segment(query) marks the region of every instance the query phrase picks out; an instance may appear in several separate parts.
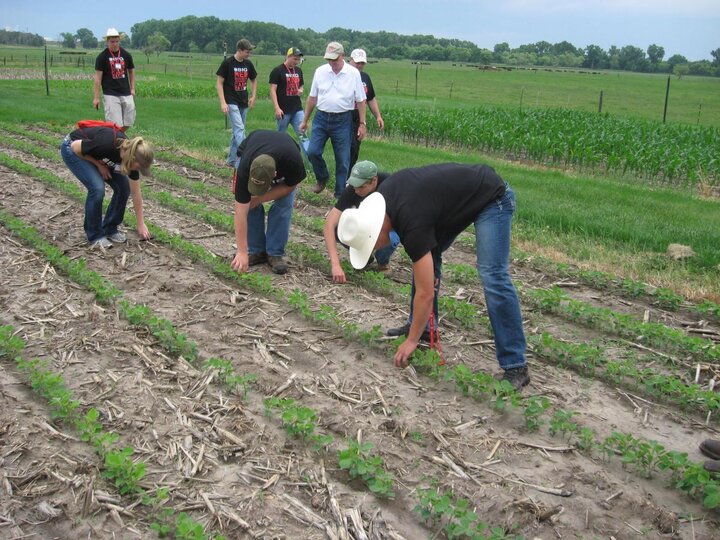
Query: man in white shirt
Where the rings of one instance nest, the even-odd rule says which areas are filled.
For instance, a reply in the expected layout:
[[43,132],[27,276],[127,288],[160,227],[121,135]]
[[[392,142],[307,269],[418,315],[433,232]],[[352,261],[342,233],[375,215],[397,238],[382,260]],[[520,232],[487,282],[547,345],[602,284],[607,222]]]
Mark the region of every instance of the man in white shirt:
[[[344,190],[349,171],[352,137],[356,136],[360,141],[364,138],[366,131],[366,98],[359,71],[344,62],[344,47],[339,42],[330,42],[327,47],[324,57],[328,62],[315,70],[303,120],[300,126],[300,132],[306,132],[307,123],[316,105],[318,110],[314,120],[307,154],[318,183],[311,189],[316,193],[320,193],[325,187],[330,175],[322,154],[327,140],[331,140],[336,163],[334,196],[338,199]],[[352,133],[352,111],[357,107],[359,117],[359,127],[356,133]]]

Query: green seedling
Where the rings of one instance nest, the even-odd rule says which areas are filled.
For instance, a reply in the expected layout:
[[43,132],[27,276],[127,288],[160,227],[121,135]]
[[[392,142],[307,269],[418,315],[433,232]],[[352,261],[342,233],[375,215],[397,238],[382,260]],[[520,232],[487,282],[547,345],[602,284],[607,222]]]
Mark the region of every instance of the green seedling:
[[105,456],[105,471],[103,475],[114,483],[120,494],[125,495],[138,494],[142,489],[138,483],[143,479],[145,472],[145,464],[142,462],[134,463],[131,457],[134,451],[131,447],[126,447],[121,450],[108,452]]
[[543,422],[540,417],[550,406],[549,398],[534,396],[528,399],[524,412],[526,427],[530,432],[538,431]]
[[392,490],[394,482],[393,476],[384,470],[384,462],[381,456],[374,456],[369,453],[373,447],[372,443],[366,442],[361,444],[354,440],[348,442],[348,448],[338,452],[338,462],[341,469],[347,470],[351,479],[361,477],[371,491],[381,497],[388,498],[394,498],[394,493]]
[[579,428],[578,424],[572,421],[572,419],[577,413],[572,411],[556,410],[552,417],[549,424],[549,431],[552,436],[558,433],[564,437],[577,432]]

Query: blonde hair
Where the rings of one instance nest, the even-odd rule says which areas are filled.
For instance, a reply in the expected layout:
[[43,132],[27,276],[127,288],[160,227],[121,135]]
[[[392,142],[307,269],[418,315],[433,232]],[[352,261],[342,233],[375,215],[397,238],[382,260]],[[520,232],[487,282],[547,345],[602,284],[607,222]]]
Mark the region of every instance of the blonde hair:
[[150,144],[141,137],[133,137],[135,138],[123,140],[119,147],[122,157],[121,168],[121,172],[127,176],[130,172],[133,164],[137,163],[143,175],[149,175],[149,170],[154,160],[154,152]]

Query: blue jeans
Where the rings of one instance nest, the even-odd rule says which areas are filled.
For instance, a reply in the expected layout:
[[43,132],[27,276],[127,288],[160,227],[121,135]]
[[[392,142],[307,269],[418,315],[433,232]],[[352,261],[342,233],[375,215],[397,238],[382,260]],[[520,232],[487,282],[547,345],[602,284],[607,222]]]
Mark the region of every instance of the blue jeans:
[[267,229],[265,225],[265,207],[261,204],[248,212],[248,252],[252,254],[265,252],[270,256],[285,256],[285,247],[289,238],[289,232],[294,200],[296,191],[294,190],[287,195],[272,202],[267,214]]
[[228,116],[231,122],[232,136],[230,142],[230,146],[227,160],[228,164],[234,165],[237,159],[237,150],[239,145],[241,144],[245,137],[245,125],[248,108],[246,107],[240,107],[234,104],[228,104]]
[[380,248],[376,250],[374,255],[376,260],[378,264],[383,265],[387,265],[389,262],[392,255],[395,251],[400,242],[399,236],[397,234],[393,229],[389,232],[390,244],[384,247]]
[[[76,155],[70,147],[70,140],[66,136],[60,147],[61,157],[71,172],[78,178],[88,191],[85,203],[84,230],[89,243],[116,233],[124,218],[124,213],[130,193],[129,180],[127,176],[113,171],[110,179],[104,180],[94,164]],[[103,220],[103,202],[106,183],[113,189],[113,195]]]
[[[507,185],[505,195],[488,204],[475,219],[476,249],[477,268],[483,287],[487,309],[494,335],[497,359],[501,368],[505,370],[525,366],[527,362],[525,357],[526,345],[519,302],[516,291],[509,274],[510,237],[512,217],[516,207],[515,194]],[[441,253],[451,245],[454,238],[438,249],[440,254],[433,257],[436,282],[433,310],[437,318],[437,297],[441,275]],[[411,294],[411,318],[412,316],[412,300],[415,291],[414,282]]]
[[309,147],[307,154],[317,181],[322,184],[326,184],[330,175],[325,161],[323,157],[323,151],[326,143],[329,138],[332,144],[335,158],[335,182],[334,195],[338,199],[344,190],[349,171],[352,120],[351,111],[337,114],[328,113],[318,110],[313,121]]
[[300,140],[299,144],[301,151],[306,158],[307,156],[305,145],[302,144],[302,136],[300,130],[300,125],[304,118],[304,111],[301,109],[293,113],[285,113],[282,119],[276,119],[278,131],[282,132],[286,132],[291,124],[297,136]]

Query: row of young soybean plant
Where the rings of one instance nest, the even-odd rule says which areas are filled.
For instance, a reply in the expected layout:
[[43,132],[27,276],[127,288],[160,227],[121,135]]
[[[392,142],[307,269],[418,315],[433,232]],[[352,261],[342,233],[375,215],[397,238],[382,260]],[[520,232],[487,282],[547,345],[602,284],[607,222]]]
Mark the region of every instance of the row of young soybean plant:
[[[642,367],[632,358],[621,361],[607,357],[599,344],[573,344],[556,338],[547,333],[529,336],[535,352],[550,362],[568,367],[588,376],[598,377],[653,398],[678,405],[687,410],[698,410],[710,414],[720,406],[720,401],[715,394],[696,385],[685,383],[678,374],[662,374],[653,369]],[[594,322],[596,327],[608,321],[616,334],[632,336],[644,335],[651,345],[664,344],[680,351],[689,350],[696,354],[714,354],[718,348],[699,338],[686,338],[682,332],[658,324],[635,321],[632,317],[616,315],[611,310],[596,308],[575,300],[569,304],[577,306],[572,310],[558,300],[554,306],[556,310],[562,304],[577,319]],[[145,190],[148,197],[187,215],[201,218],[211,225],[232,232],[232,218],[225,213],[209,209],[198,203],[190,203],[169,193],[156,193]],[[479,307],[449,296],[441,296],[442,313],[466,327],[473,327],[478,323],[489,327],[487,317],[479,316]],[[349,274],[358,284],[383,294],[391,293],[398,299],[407,297],[409,287],[396,285],[381,274],[370,272],[362,274]],[[160,180],[198,194],[205,193],[220,199],[227,197],[225,189],[211,188],[200,182],[192,182],[167,170],[157,175]],[[297,290],[288,296],[289,303],[304,315],[313,317],[317,320],[338,322],[341,328],[348,323],[337,321],[328,305],[313,310],[308,305],[307,295]],[[327,261],[324,255],[304,244],[290,244],[287,251],[305,263],[327,272]],[[475,284],[474,269],[466,265],[447,264],[448,274],[464,285]],[[557,295],[551,297],[542,289],[527,291],[521,286],[521,294],[541,309],[546,311],[550,305],[549,298],[557,299]],[[296,222],[317,232],[322,230],[322,219],[296,215]],[[382,335],[378,327],[363,331],[354,325],[349,333],[357,332],[363,342],[371,341]],[[268,278],[255,274],[244,274],[241,279],[263,280]],[[50,159],[58,159],[53,153],[45,151]],[[258,287],[267,289],[268,283]],[[228,271],[231,276],[236,277],[233,271]]]
[[[118,433],[106,431],[101,423],[98,409],[91,407],[83,412],[61,373],[54,371],[47,360],[25,358],[22,354],[26,344],[11,325],[0,326],[0,357],[15,362],[18,368],[27,378],[32,389],[46,400],[53,420],[75,429],[81,441],[90,444],[101,460],[102,475],[116,488],[119,494],[141,504],[151,520],[150,528],[162,538],[169,535],[187,540],[223,540],[225,536],[205,533],[203,525],[184,512],[178,512],[166,504],[170,497],[170,489],[166,487],[147,489],[142,486],[146,468],[144,461],[133,457],[135,450],[130,446],[120,446]],[[17,238],[44,256],[48,263],[94,294],[96,301],[104,305],[115,304],[120,315],[134,325],[147,329],[172,356],[181,356],[193,364],[197,359],[197,346],[173,326],[170,322],[155,315],[145,306],[136,305],[123,298],[120,290],[113,284],[87,268],[82,260],[71,260],[57,247],[49,243],[34,229],[16,217],[0,209],[0,224]]]
[[[712,481],[706,482],[702,477],[698,478],[698,466],[687,461],[687,455],[666,452],[656,443],[642,441],[632,438],[627,443],[627,435],[618,434],[625,441],[624,445],[617,445],[613,452],[620,452],[620,446],[638,455],[639,462],[645,463],[647,458],[643,451],[648,445],[653,448],[653,454],[658,458],[652,462],[664,468],[668,468],[673,472],[673,476],[679,476],[682,480],[678,486],[687,486],[686,491],[694,495],[703,494],[705,504],[711,507],[716,504],[714,496],[717,492],[717,487]],[[453,371],[453,376],[456,381],[460,380],[459,386],[467,391],[471,389],[477,394],[489,394],[495,396],[495,404],[513,403],[511,395],[512,389],[508,388],[503,388],[501,382],[486,380],[484,374],[474,374],[468,375],[467,368],[463,369],[464,366],[458,366]],[[566,432],[574,432],[573,423],[568,420],[573,415],[565,411],[559,411],[558,418],[555,422],[558,426],[558,430]],[[543,411],[544,407],[540,404],[531,401],[526,408],[530,411],[525,415],[531,418],[538,413],[532,411]],[[593,447],[586,442],[591,439],[587,432],[583,432],[584,446]],[[596,446],[609,447],[610,441],[605,444],[597,441]],[[422,360],[418,360],[418,365],[422,364]],[[486,389],[479,393],[478,389]],[[617,435],[613,440],[619,440]],[[533,424],[539,423],[534,419]],[[698,481],[693,482],[691,477]],[[641,449],[639,454],[637,448]]]
[[[106,460],[106,476],[117,483],[121,494],[134,496],[143,492],[138,483],[144,478],[144,462],[132,460],[133,448],[127,447],[116,451],[112,447],[118,435],[103,431],[97,410],[92,408],[84,414],[77,414],[78,401],[73,400],[60,374],[51,372],[46,364],[37,360],[26,361],[17,356],[22,347],[10,327],[5,327],[0,335],[0,343],[9,343],[0,352],[0,356],[16,357],[19,366],[28,372],[31,382],[47,400],[61,408],[56,418],[75,424],[82,438],[91,443]],[[134,324],[147,326],[169,353],[180,354],[193,364],[197,359],[197,346],[168,321],[155,317],[146,306],[135,306],[122,299],[119,289],[97,274],[87,269],[82,261],[71,261],[58,249],[44,241],[36,231],[12,216],[0,211],[0,221],[26,243],[45,254],[49,262],[95,293],[96,299],[104,303],[116,301],[121,315]],[[394,498],[394,475],[387,471],[382,457],[372,452],[372,443],[349,440],[346,446],[337,451],[338,467],[348,472],[350,479],[361,478],[372,492],[381,497]],[[332,436],[317,431],[318,414],[314,411],[290,398],[270,397],[264,401],[268,413],[277,412],[288,435],[300,439],[316,452],[323,452],[333,441]],[[451,491],[444,491],[442,497],[451,499],[453,511],[448,515],[434,510],[432,521],[436,523],[441,520],[449,538],[500,539],[508,537],[502,527],[494,527],[481,520],[469,506],[469,500],[454,495]],[[174,518],[172,509],[162,506],[168,495],[167,490],[159,489],[153,497],[143,495],[141,500],[155,511],[156,522],[152,526],[162,536],[172,533],[178,538],[207,538],[200,525],[183,513]],[[228,361],[212,358],[203,363],[205,368],[217,370],[220,380],[232,387],[241,386],[245,395],[252,379],[248,376],[237,375]],[[313,318],[328,311],[322,307],[315,312],[306,307],[306,300],[295,298],[290,294],[289,301],[300,313]],[[422,490],[417,509],[427,518],[428,505],[432,506],[433,497],[429,495],[431,488]],[[429,479],[429,485],[437,485],[440,481]],[[3,160],[6,165],[13,166],[12,161]],[[152,231],[160,236],[160,231],[153,227]]]
[[429,146],[455,146],[532,160],[541,163],[575,167],[617,174],[632,174],[649,180],[675,185],[693,185],[703,181],[715,186],[720,178],[720,162],[717,158],[717,150],[720,146],[720,130],[716,128],[654,122],[649,120],[625,118],[611,115],[561,109],[507,108],[481,106],[470,109],[426,109],[387,105],[383,111],[386,135]]
[[[603,271],[579,269],[566,264],[556,263],[535,254],[531,255],[513,248],[513,260],[517,263],[527,264],[540,271],[545,272],[549,270],[553,273],[580,281],[591,287],[606,289],[611,288],[615,293],[632,299],[645,297],[662,309],[673,311],[684,309],[720,322],[720,304],[707,299],[697,303],[691,302],[666,287],[652,287],[645,283],[627,278],[622,278]],[[162,159],[180,166],[210,174],[220,178],[227,176],[227,169],[219,167],[211,163],[176,152],[159,151],[158,156]],[[223,201],[230,200],[226,187],[212,186],[212,179],[207,179],[203,182],[182,182],[178,185],[199,194],[208,194]],[[54,145],[58,142],[55,137],[36,131],[29,132],[24,128],[10,124],[0,124],[1,128],[15,134],[30,137],[46,145]],[[320,208],[326,208],[334,202],[329,195],[313,193],[301,186],[297,198]],[[163,172],[159,173],[165,181],[171,181],[179,176]],[[465,244],[474,249],[474,238],[468,237]],[[463,234],[458,241],[462,246]]]

